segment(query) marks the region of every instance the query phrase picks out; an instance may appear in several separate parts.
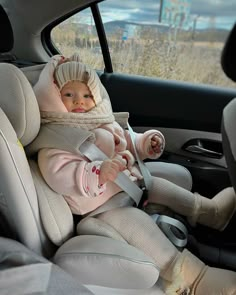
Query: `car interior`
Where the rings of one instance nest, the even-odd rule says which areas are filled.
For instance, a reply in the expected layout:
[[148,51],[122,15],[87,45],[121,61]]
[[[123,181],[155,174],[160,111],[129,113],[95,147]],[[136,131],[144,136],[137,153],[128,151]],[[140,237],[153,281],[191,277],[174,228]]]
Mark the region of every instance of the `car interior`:
[[[0,106],[0,161],[1,165],[0,176],[0,230],[1,236],[16,240],[35,253],[49,260],[71,275],[94,294],[163,294],[161,280],[157,280],[159,271],[152,260],[144,253],[131,245],[109,237],[104,229],[99,229],[99,234],[89,235],[77,235],[76,226],[81,219],[73,216],[63,196],[56,193],[45,183],[39,170],[36,157],[31,155],[27,147],[36,137],[40,128],[40,114],[33,88],[49,56],[57,53],[49,43],[45,45],[47,49],[40,59],[35,52],[27,58],[27,53],[21,54],[19,46],[19,32],[27,27],[27,21],[22,27],[15,27],[16,23],[13,17],[19,13],[19,17],[25,14],[19,4],[14,7],[17,1],[12,1],[12,6],[6,1],[0,1],[0,31],[4,42],[0,42],[0,87],[1,91]],[[31,41],[31,47],[37,46],[42,37],[37,31],[40,26],[44,27],[42,35],[46,36],[56,19],[91,6],[99,35],[106,68],[98,74],[110,97],[114,112],[130,111],[129,122],[136,132],[142,132],[156,126],[164,134],[167,142],[165,151],[158,161],[160,171],[164,162],[175,164],[163,172],[163,177],[175,168],[172,181],[181,182],[187,189],[198,192],[210,198],[225,187],[232,186],[236,189],[235,144],[234,132],[236,105],[236,89],[207,86],[113,72],[107,49],[107,44],[99,17],[98,1],[70,1],[63,7],[59,5],[52,14],[51,8],[44,16],[44,24],[36,22],[41,18],[35,18],[35,33]],[[236,241],[234,233],[236,222],[235,215],[225,230],[221,232],[199,225],[193,228],[182,215],[175,214],[174,217],[185,225],[188,231],[188,242],[186,247],[207,264],[236,271]],[[236,59],[235,54],[236,24],[228,37],[221,55],[221,63],[223,71],[232,81],[236,82]],[[145,108],[139,103],[144,97],[151,108]],[[152,162],[146,161],[147,165],[153,175],[155,168]],[[51,7],[56,7],[56,1],[49,1]],[[42,10],[46,7],[46,1],[42,1]],[[77,294],[89,294],[82,290]],[[153,93],[158,99],[152,101]],[[27,39],[27,29],[23,37]]]

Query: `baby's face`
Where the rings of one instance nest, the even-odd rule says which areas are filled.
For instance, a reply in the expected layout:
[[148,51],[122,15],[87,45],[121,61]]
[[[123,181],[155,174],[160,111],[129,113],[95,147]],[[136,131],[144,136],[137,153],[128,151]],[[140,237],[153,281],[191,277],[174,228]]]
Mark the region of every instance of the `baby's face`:
[[61,90],[61,98],[68,112],[83,113],[90,111],[91,109],[95,107],[95,103],[92,95],[88,87],[85,83],[78,81],[71,81],[64,85],[64,86]]

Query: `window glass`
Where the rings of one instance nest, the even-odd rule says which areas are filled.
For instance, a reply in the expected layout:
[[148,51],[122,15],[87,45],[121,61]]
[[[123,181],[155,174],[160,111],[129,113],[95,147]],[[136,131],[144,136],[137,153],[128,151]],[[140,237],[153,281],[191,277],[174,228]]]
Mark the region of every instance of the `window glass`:
[[64,21],[54,28],[51,33],[51,38],[55,45],[62,54],[66,56],[70,56],[75,52],[79,53],[83,62],[88,64],[96,69],[104,69],[104,63],[98,38],[91,10],[89,7]]
[[[147,0],[128,0],[124,1],[116,0],[107,0],[99,3],[99,7],[107,36],[114,71],[160,78],[198,83],[209,84],[226,87],[235,87],[234,83],[226,77],[221,68],[220,59],[222,48],[230,30],[235,22],[236,0]],[[76,52],[80,53],[82,61],[89,64],[96,69],[100,70],[104,69],[104,63],[94,21],[89,7],[66,20],[54,28],[51,35],[52,40],[61,53],[68,56]]]
[[221,69],[220,60],[221,51],[228,34],[235,21],[236,0],[176,0],[128,0],[124,1],[116,0],[109,0],[100,3],[99,7],[103,20],[111,54],[114,71],[169,79],[209,84],[227,87],[236,87],[226,76]]

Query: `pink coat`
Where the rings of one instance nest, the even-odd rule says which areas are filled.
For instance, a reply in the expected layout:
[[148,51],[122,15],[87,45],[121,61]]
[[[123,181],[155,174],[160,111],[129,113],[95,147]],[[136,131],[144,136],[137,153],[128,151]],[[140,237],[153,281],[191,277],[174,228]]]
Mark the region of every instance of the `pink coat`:
[[[74,154],[58,149],[41,149],[38,155],[38,165],[45,180],[50,187],[55,191],[63,195],[68,203],[73,213],[83,215],[96,209],[121,190],[115,183],[108,182],[99,187],[99,176],[101,161],[91,162],[86,158],[78,154]],[[98,128],[92,131],[96,135],[96,140],[95,144],[110,158],[117,157],[125,158],[127,162],[127,168],[124,172],[132,181],[136,181],[142,177],[135,163],[134,152],[131,141],[130,136],[128,131],[123,129],[116,121],[109,124],[105,124]],[[136,149],[141,159],[149,158],[156,159],[162,154],[150,153],[149,149],[152,136],[155,134],[159,135],[163,140],[163,148],[165,143],[164,137],[158,130],[150,130],[142,134],[136,134]]]

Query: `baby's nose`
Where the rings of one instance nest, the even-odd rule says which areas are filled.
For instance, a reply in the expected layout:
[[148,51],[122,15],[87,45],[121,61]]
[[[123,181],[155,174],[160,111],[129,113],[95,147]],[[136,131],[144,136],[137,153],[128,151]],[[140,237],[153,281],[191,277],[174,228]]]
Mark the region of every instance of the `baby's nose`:
[[81,104],[82,102],[82,100],[78,97],[74,99],[74,104]]

